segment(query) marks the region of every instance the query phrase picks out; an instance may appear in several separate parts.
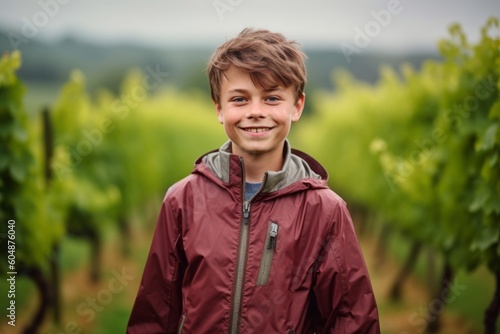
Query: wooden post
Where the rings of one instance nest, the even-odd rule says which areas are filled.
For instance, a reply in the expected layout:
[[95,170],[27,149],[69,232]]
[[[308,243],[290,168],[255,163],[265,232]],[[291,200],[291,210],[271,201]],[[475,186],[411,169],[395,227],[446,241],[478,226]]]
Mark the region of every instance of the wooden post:
[[53,176],[51,167],[51,163],[53,154],[53,131],[52,126],[50,120],[50,111],[48,108],[44,108],[42,112],[42,121],[44,144],[44,168],[45,180],[47,185],[51,181]]

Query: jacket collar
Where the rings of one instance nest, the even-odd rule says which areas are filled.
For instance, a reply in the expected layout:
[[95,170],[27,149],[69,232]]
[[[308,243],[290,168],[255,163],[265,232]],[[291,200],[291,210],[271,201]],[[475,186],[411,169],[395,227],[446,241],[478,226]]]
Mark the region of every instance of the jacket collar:
[[[282,170],[278,171],[270,171],[266,172],[265,184],[262,192],[268,193],[282,189],[300,180],[308,179],[321,180],[326,183],[328,179],[328,175],[325,169],[314,159],[308,155],[298,150],[291,149],[289,142],[285,139],[284,152],[284,162]],[[202,162],[207,166],[209,170],[225,183],[241,183],[243,175],[240,157],[231,153],[231,141],[228,141],[217,150],[212,151],[199,158],[196,163],[197,165]]]

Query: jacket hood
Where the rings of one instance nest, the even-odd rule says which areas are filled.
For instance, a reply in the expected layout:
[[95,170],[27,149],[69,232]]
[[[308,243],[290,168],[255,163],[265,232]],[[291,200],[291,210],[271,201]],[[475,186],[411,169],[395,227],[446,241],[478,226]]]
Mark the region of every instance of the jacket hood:
[[[327,187],[328,175],[322,165],[313,158],[305,153],[292,148],[287,140],[285,140],[284,151],[284,163],[281,171],[266,171],[265,184],[262,192],[267,193],[274,192],[300,181],[308,181],[308,188],[322,188]],[[240,157],[231,153],[231,141],[227,140],[218,150],[214,150],[203,155],[196,161],[194,172],[200,172],[213,179],[213,176],[226,184],[236,182],[240,183],[243,176],[242,163]],[[208,171],[212,175],[207,175]]]

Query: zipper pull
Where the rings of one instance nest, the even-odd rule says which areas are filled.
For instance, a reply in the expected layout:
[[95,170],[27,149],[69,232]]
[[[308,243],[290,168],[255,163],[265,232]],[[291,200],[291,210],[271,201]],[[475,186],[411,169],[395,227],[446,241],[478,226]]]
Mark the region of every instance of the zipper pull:
[[278,232],[278,224],[273,222],[271,222],[269,233],[269,240],[268,249],[275,249],[276,245],[277,238]]
[[[250,211],[250,203],[249,201],[245,201],[243,204],[243,217],[246,221],[248,219]],[[248,221],[245,222],[248,223]]]

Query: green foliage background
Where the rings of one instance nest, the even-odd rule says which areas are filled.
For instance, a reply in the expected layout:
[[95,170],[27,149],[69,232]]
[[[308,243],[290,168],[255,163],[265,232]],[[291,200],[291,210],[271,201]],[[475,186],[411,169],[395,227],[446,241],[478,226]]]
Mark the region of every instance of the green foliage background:
[[482,30],[482,40],[476,45],[470,45],[458,25],[450,27],[451,38],[439,44],[444,61],[427,61],[419,73],[405,65],[401,70],[401,76],[390,68],[382,68],[380,81],[375,85],[368,85],[358,82],[345,72],[336,73],[334,78],[339,88],[339,92],[317,94],[315,102],[319,110],[297,134],[297,139],[304,148],[325,164],[332,174],[332,187],[365,208],[411,240],[417,240],[440,250],[455,268],[473,269],[484,263],[493,271],[500,270],[500,169],[498,163],[500,152],[500,132],[498,128],[500,116],[500,40],[498,36],[498,19],[490,19]]
[[[458,271],[486,267],[493,272],[500,271],[500,128],[500,43],[497,19],[490,19],[483,29],[480,42],[471,46],[457,24],[450,29],[450,38],[439,43],[442,61],[428,60],[419,71],[406,64],[399,72],[387,67],[381,69],[379,82],[372,85],[355,80],[347,71],[337,71],[333,76],[336,92],[316,92],[307,97],[314,108],[292,132],[292,144],[316,157],[331,173],[331,186],[351,203],[363,209],[398,232],[405,240],[418,241],[435,249]],[[3,246],[8,227],[7,219],[16,219],[16,268],[38,266],[48,275],[53,246],[65,242],[68,236],[83,235],[90,232],[103,235],[119,226],[122,221],[147,210],[151,202],[157,203],[169,186],[183,177],[190,171],[196,158],[209,150],[219,147],[226,139],[216,119],[212,104],[206,94],[181,92],[167,85],[153,92],[143,83],[147,74],[138,69],[131,71],[122,82],[118,94],[104,88],[89,96],[84,73],[73,70],[50,112],[53,134],[50,168],[53,178],[45,178],[45,157],[41,118],[39,114],[28,117],[22,100],[26,90],[15,73],[21,66],[20,52],[3,55],[0,61],[0,228]],[[0,266],[3,273],[8,271],[6,260]],[[143,222],[143,227],[151,229],[154,222]]]

